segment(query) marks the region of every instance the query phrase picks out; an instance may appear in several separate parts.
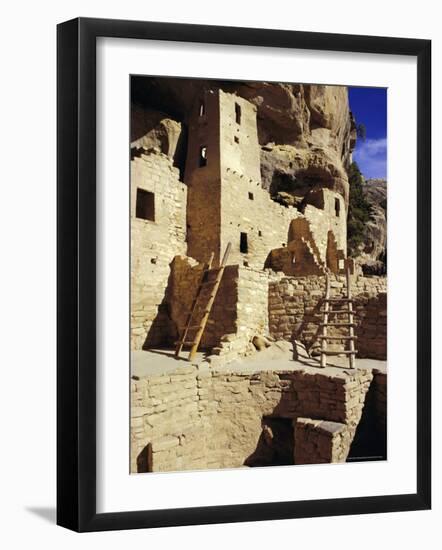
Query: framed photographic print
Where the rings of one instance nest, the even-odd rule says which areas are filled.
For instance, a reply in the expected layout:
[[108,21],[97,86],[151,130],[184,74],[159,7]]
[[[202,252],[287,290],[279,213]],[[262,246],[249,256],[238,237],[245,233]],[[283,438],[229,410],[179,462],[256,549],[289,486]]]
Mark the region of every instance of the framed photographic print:
[[427,509],[430,505],[430,42],[425,40],[79,18],[58,25],[58,524],[76,531],[91,531]]

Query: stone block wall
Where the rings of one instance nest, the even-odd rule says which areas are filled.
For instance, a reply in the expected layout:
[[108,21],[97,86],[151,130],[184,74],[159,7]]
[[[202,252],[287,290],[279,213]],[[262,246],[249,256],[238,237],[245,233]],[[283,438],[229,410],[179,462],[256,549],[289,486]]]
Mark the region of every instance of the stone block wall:
[[[303,216],[296,208],[284,206],[273,201],[267,191],[261,187],[261,180],[254,180],[245,174],[238,172],[227,167],[222,173],[221,202],[222,206],[221,217],[221,245],[223,250],[230,241],[232,246],[229,263],[236,263],[258,269],[263,269],[270,252],[273,248],[279,248],[287,245],[290,224],[293,219]],[[247,252],[240,252],[241,233],[247,235]]]
[[[283,277],[278,280],[271,281],[269,285],[269,326],[270,334],[277,339],[284,339],[289,341],[301,340],[309,349],[317,344],[317,337],[322,316],[320,312],[321,304],[325,289],[325,277]],[[386,359],[387,349],[387,285],[386,278],[380,277],[358,277],[353,280],[352,289],[356,313],[355,322],[355,334],[358,338],[356,345],[358,352],[358,357],[366,357],[378,359]],[[331,284],[332,296],[344,296],[345,290],[342,278],[333,277]],[[329,329],[330,335],[338,336],[345,333],[340,329],[334,327]],[[336,341],[335,349],[342,349],[342,342]],[[331,344],[329,349],[334,349]]]
[[[323,188],[316,191],[322,195],[321,204],[307,204],[304,209],[304,214],[310,225],[314,240],[319,250],[321,259],[325,262],[328,243],[328,235],[330,230],[333,233],[338,249],[342,250],[346,256],[347,244],[347,217],[345,201],[341,194],[326,188]],[[306,200],[310,199],[308,194]]]
[[[224,271],[223,277],[201,342],[201,349],[207,349],[218,348],[211,351],[219,355],[223,355],[225,360],[233,359],[246,352],[248,346],[255,335],[268,335],[268,286],[269,276],[268,272],[254,270],[236,265],[228,265]],[[171,328],[168,339],[173,342],[178,330],[182,330],[187,320],[187,313],[190,309],[202,275],[203,265],[186,257],[176,257],[172,264],[171,281],[167,295],[168,309],[176,331]],[[197,311],[195,316],[197,324],[203,313]],[[208,278],[213,279],[216,273],[210,273]],[[207,286],[207,292],[211,290],[211,285]]]
[[310,418],[298,418],[295,422],[294,431],[296,454],[295,459],[297,464],[314,464],[340,462],[345,462],[349,451],[351,440],[351,433],[345,424],[336,422],[308,419]]
[[258,140],[257,117],[257,107],[247,100],[237,95],[219,90],[219,117],[220,146],[221,152],[220,161],[222,173],[227,167],[255,181],[261,180],[260,167],[260,148]]
[[[181,367],[173,372],[132,381],[131,450],[131,472],[239,467],[254,463],[256,457],[266,455],[272,448],[272,436],[264,426],[264,418],[287,419],[294,422],[299,418],[341,423],[347,436],[334,445],[329,461],[344,460],[362,413],[365,397],[373,377],[369,370],[350,372],[329,368],[320,370],[308,367],[298,371],[241,372],[209,368],[206,362],[198,367],[192,366]],[[294,464],[309,460],[304,445],[297,446],[294,434]]]
[[[146,151],[142,153],[138,152],[131,162],[131,349],[140,349],[145,345],[153,346],[160,345],[170,329],[165,295],[170,273],[170,263],[176,255],[186,253],[186,202],[187,190],[185,185],[179,181],[179,170],[173,167],[171,159],[165,155],[154,151]],[[143,219],[136,217],[137,188],[154,194],[154,220]]]
[[[171,282],[167,294],[167,302],[174,330],[169,333],[169,340],[172,344],[178,333],[181,334],[183,328],[186,324],[187,316],[197,292],[198,286],[203,272],[204,264],[196,262],[190,258],[181,256],[174,259],[171,268]],[[219,344],[224,335],[236,332],[237,318],[238,272],[238,266],[226,266],[221,282],[201,343],[201,349],[209,349]],[[198,309],[191,324],[199,324],[203,314],[202,310]],[[207,303],[207,296],[213,285],[208,285],[203,291],[206,295],[199,302],[204,305]],[[214,280],[215,273],[209,273],[209,279]],[[189,337],[194,337],[195,331],[189,333]]]
[[[220,248],[221,191],[220,184],[220,161],[219,102],[217,92],[208,91],[193,107],[189,122],[188,142],[184,181],[188,187],[187,220],[188,255],[201,262],[207,262],[212,252],[215,254],[214,264],[218,265],[222,252]],[[200,158],[203,150],[205,159]],[[203,112],[199,113],[202,105]]]

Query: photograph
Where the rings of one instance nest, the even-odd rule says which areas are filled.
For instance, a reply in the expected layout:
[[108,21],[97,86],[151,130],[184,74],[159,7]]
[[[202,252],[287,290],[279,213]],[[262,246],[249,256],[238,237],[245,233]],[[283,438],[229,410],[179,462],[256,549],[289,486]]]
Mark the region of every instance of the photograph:
[[329,464],[387,460],[387,88],[338,85],[198,79],[131,74],[130,79],[130,319],[130,473]]

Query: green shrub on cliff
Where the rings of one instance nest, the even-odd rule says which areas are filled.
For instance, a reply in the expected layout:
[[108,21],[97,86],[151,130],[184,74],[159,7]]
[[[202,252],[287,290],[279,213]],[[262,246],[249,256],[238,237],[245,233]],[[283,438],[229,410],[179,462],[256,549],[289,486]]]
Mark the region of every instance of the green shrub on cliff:
[[370,220],[371,208],[364,195],[362,186],[364,179],[356,162],[353,162],[348,170],[349,186],[349,204],[347,226],[347,235],[348,255],[355,258],[358,254],[358,250],[364,239],[365,224]]

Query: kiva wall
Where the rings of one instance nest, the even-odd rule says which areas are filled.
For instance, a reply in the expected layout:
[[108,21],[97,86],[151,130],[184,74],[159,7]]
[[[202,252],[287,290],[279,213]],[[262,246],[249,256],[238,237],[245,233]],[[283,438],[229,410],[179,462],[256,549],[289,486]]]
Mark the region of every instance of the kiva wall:
[[[295,424],[299,417],[304,425],[306,420],[340,423],[339,430],[342,435],[340,446],[333,445],[333,453],[326,457],[322,451],[322,461],[344,461],[362,414],[365,398],[373,378],[372,372],[362,369],[350,374],[338,369],[308,369],[286,372],[232,372],[225,370],[215,371],[204,363],[198,367],[191,366],[181,367],[173,372],[132,381],[131,452],[131,471],[164,471],[194,469],[239,467],[245,464],[255,464],[272,453],[272,435],[266,427],[266,419],[288,419]],[[297,443],[294,428],[290,431],[295,444],[294,463],[305,463],[318,454],[318,441],[298,435]]]

